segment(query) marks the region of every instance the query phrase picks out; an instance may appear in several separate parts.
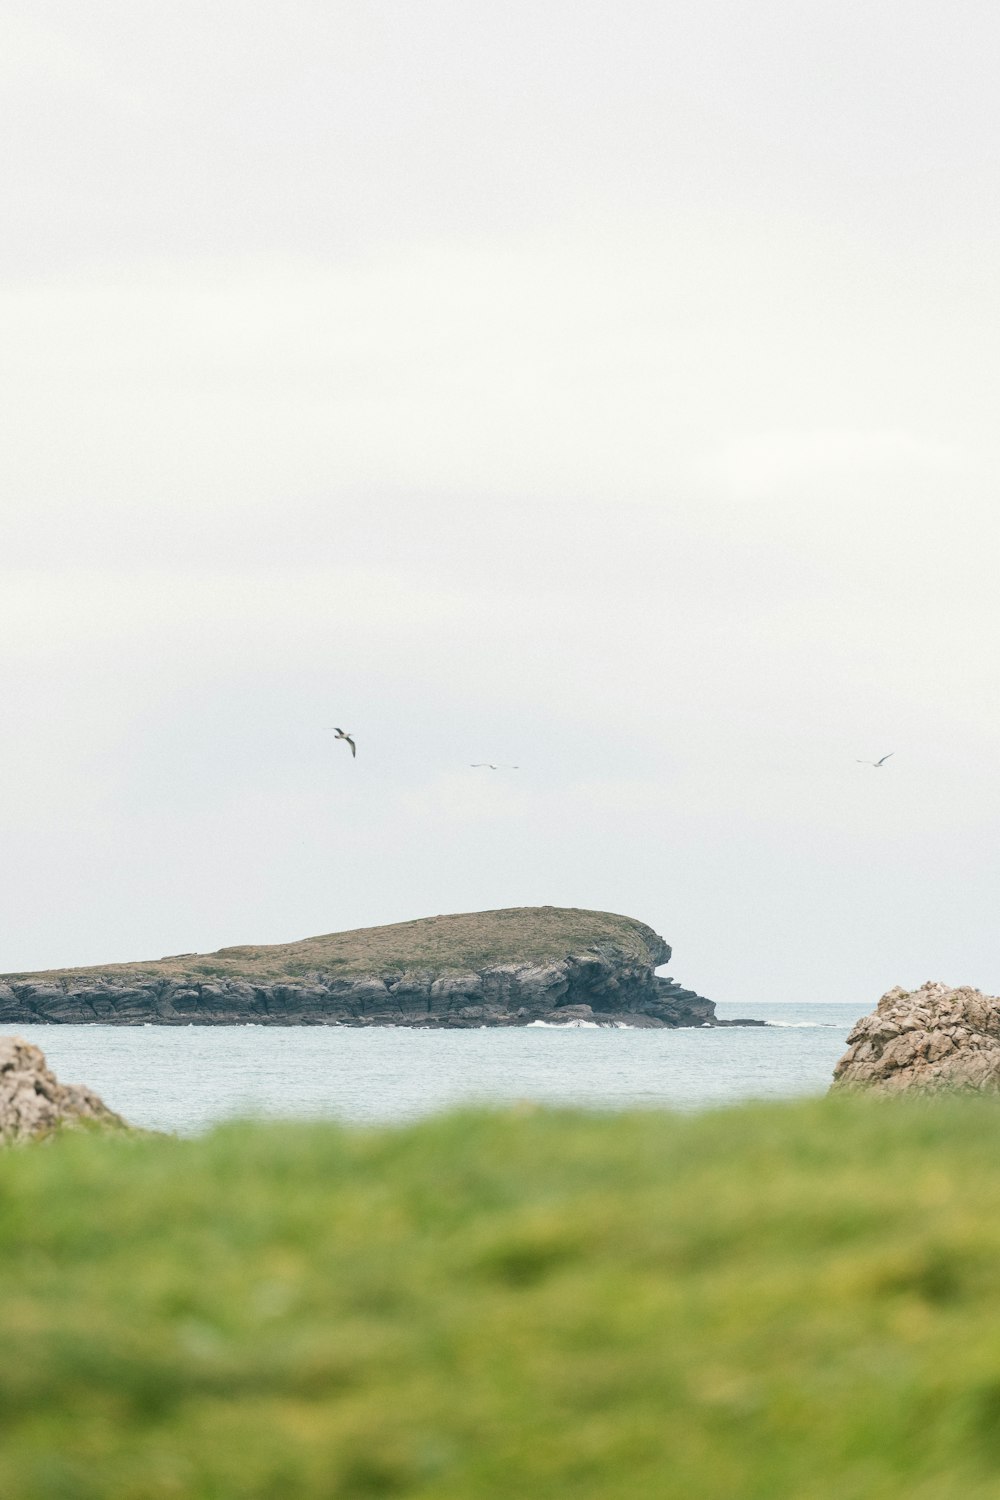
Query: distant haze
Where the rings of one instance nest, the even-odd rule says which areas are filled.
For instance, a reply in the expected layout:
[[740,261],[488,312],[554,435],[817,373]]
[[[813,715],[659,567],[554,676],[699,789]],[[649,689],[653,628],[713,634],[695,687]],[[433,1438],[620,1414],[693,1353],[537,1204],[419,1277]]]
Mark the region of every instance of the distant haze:
[[[444,0],[303,3],[0,0],[0,411],[0,972],[271,942],[443,912],[546,903],[621,911],[651,924],[674,946],[673,974],[716,1001],[873,1000],[889,985],[934,979],[1000,990],[1000,751],[997,464],[1000,12],[984,3],[734,0],[475,6]],[[357,761],[326,725],[354,733]]]

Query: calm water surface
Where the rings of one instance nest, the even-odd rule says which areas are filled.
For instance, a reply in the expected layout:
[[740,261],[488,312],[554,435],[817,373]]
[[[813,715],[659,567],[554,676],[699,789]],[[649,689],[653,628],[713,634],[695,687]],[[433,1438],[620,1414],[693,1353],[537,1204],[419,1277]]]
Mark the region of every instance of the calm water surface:
[[[690,1109],[729,1104],[749,1098],[781,1098],[825,1092],[853,1022],[866,1010],[855,1005],[772,1005],[755,1006],[754,1015],[769,1022],[765,1028],[638,1030],[579,1027],[417,1031],[401,1028],[28,1026],[17,1033],[41,1046],[61,1081],[86,1083],[135,1125],[190,1134],[232,1116],[332,1117],[357,1124],[406,1120],[464,1102],[506,1103],[522,1100],[605,1109],[646,1107]],[[747,1013],[745,1008],[718,1006],[721,1019]]]

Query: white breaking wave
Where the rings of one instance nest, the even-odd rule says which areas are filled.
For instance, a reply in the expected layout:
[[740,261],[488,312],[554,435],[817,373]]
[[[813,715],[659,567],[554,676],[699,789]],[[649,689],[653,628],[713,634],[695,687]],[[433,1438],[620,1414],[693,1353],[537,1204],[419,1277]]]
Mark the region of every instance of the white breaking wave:
[[605,1029],[597,1022],[575,1018],[564,1022],[548,1022],[541,1020],[537,1020],[527,1023],[527,1028],[562,1029]]
[[846,1029],[842,1023],[801,1021],[795,1022],[784,1022],[766,1021],[765,1025],[770,1029],[818,1029],[841,1030]]

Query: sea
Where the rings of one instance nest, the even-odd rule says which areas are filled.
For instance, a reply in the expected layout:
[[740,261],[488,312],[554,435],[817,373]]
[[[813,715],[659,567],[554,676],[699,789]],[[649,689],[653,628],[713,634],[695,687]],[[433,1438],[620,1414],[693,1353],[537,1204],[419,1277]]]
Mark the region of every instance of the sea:
[[591,1023],[463,1030],[353,1027],[36,1025],[10,1029],[41,1047],[60,1081],[87,1084],[109,1106],[137,1126],[189,1135],[231,1118],[326,1118],[366,1126],[403,1122],[463,1105],[509,1106],[519,1102],[597,1110],[665,1109],[686,1111],[722,1107],[748,1100],[777,1100],[825,1093],[853,1023],[868,1009],[853,1004],[769,1003],[748,1007],[717,1005],[720,1020],[751,1014],[765,1026],[666,1030],[600,1027]]

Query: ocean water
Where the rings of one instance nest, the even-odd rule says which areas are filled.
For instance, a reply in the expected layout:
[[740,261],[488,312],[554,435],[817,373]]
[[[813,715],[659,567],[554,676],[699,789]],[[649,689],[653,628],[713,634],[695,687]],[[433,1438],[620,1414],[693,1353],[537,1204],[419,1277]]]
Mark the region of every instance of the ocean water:
[[760,1028],[649,1030],[579,1026],[414,1031],[405,1028],[32,1026],[10,1029],[41,1047],[61,1081],[87,1083],[114,1109],[139,1126],[188,1134],[235,1116],[329,1117],[360,1125],[402,1121],[468,1102],[502,1105],[520,1101],[613,1110],[640,1108],[699,1109],[751,1099],[774,1099],[824,1093],[853,1022],[869,1008],[843,1004],[767,1004],[749,1008],[718,1006],[720,1019],[752,1014],[768,1023]]

